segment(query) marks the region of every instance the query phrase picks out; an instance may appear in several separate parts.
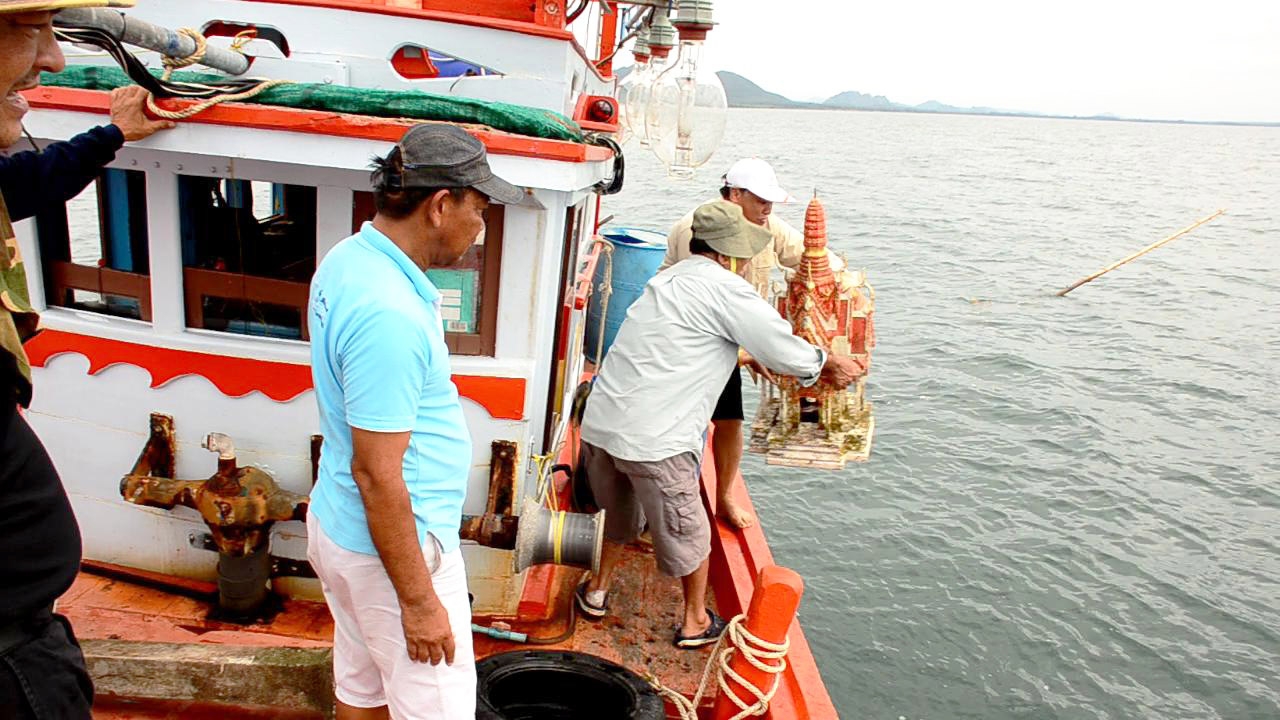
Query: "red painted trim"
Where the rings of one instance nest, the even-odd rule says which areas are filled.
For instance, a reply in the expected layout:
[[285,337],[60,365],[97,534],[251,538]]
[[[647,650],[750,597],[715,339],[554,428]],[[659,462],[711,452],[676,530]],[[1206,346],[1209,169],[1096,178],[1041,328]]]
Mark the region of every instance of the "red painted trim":
[[492,417],[499,419],[522,420],[524,415],[526,380],[522,378],[454,375],[452,378],[460,396],[470,399],[484,407]]
[[517,617],[522,621],[544,621],[550,618],[554,608],[552,597],[557,577],[556,566],[551,564],[540,564],[528,568],[517,610]]
[[608,57],[609,59],[596,65],[597,69],[604,75],[612,75],[612,57],[615,51],[619,13],[618,4],[605,0],[601,2],[602,9],[597,59],[602,59]]
[[[412,18],[481,27],[561,40],[574,40],[573,33],[561,27],[547,26],[499,17],[477,15],[472,5],[466,2],[457,2],[458,7],[471,12],[454,12],[442,10],[388,6],[377,0],[250,0],[275,4],[287,4]],[[529,6],[528,0],[519,3],[513,2],[507,4]]]
[[575,310],[582,310],[586,308],[590,294],[595,272],[603,249],[603,240],[598,237],[585,261],[582,271],[578,274],[575,282],[574,299],[573,306]]
[[89,375],[95,375],[111,365],[128,364],[147,370],[152,377],[151,388],[158,388],[180,376],[198,375],[208,380],[228,397],[240,397],[256,390],[278,402],[287,402],[313,387],[309,366],[169,349],[53,330],[45,330],[27,342],[25,346],[32,367],[44,367],[49,358],[67,352],[79,353],[89,360]]
[[620,126],[615,123],[602,123],[588,120],[578,121],[579,126],[584,130],[594,132],[602,132],[615,134],[619,132]]
[[[274,130],[395,142],[416,122],[412,121],[328,112],[236,103],[223,103],[182,122]],[[599,162],[612,160],[612,152],[607,148],[564,141],[528,137],[501,132],[464,127],[475,137],[482,142],[491,153],[572,162]],[[52,87],[41,87],[23,93],[34,108],[109,114],[109,93],[102,91]],[[164,100],[159,103],[167,109],[180,109],[194,103],[180,100]]]
[[[44,367],[50,358],[63,353],[77,353],[90,360],[89,374],[94,375],[114,364],[128,364],[148,371],[152,379],[151,388],[157,388],[178,377],[196,375],[208,380],[228,397],[241,397],[255,390],[278,402],[290,401],[313,387],[309,365],[268,361],[165,348],[55,330],[45,330],[27,342],[25,346],[32,367]],[[460,395],[480,404],[495,419],[523,420],[527,380],[518,378],[453,375],[453,380]]]
[[[578,96],[573,115],[573,120],[584,130],[599,132],[617,133],[621,128],[616,121],[621,115],[621,110],[615,98],[605,95],[589,95],[585,93]],[[598,100],[605,100],[612,105],[615,122],[602,122],[589,119],[588,116],[590,105]]]
[[[710,580],[718,606],[724,616],[730,617],[746,611],[754,590],[755,580],[761,569],[774,564],[772,554],[759,523],[742,531],[731,529],[717,520],[713,523]],[[789,631],[790,649],[787,658],[788,664],[766,717],[782,720],[838,720],[839,716],[828,693],[799,621],[794,620]],[[710,450],[712,438],[708,437],[701,470],[704,505],[711,517],[715,517],[713,505],[717,485],[713,458]],[[735,483],[735,500],[750,513],[755,513],[743,481]]]

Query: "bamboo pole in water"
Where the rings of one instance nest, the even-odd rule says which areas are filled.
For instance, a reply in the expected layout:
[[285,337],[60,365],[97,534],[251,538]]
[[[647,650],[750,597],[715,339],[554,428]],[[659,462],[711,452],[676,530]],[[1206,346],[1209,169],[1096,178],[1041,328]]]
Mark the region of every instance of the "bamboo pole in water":
[[1171,235],[1136,252],[1094,274],[1082,279],[1056,294],[1060,297],[1064,296],[1076,288],[1093,280],[1150,252],[1186,234],[1224,214],[1225,210],[1221,209],[1216,212]]

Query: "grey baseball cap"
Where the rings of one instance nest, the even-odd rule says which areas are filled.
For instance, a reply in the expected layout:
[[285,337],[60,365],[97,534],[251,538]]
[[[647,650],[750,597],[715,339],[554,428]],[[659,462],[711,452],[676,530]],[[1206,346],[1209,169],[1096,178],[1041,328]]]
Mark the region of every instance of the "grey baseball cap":
[[719,200],[702,205],[694,211],[692,222],[693,236],[700,239],[713,249],[724,256],[745,259],[749,259],[760,253],[773,239],[769,230],[746,220],[742,208],[735,203]]
[[487,161],[486,149],[481,142],[458,126],[445,123],[425,123],[414,126],[400,139],[395,151],[400,153],[404,171],[397,175],[389,174],[374,181],[388,189],[470,187],[488,196],[492,201],[508,205],[519,204],[525,197],[525,190],[494,175]]

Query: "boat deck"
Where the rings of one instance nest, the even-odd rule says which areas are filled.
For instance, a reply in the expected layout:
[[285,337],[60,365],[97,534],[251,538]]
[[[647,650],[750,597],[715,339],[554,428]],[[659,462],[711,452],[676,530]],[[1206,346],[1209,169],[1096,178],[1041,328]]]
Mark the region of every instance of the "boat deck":
[[[182,593],[159,588],[157,583],[173,583],[173,578],[158,576],[137,580],[102,575],[116,570],[108,566],[81,574],[58,608],[69,617],[82,641],[124,640],[230,648],[322,648],[332,646],[332,621],[324,603],[289,601],[270,623],[242,626],[210,618],[214,584],[186,581]],[[516,649],[558,649],[585,652],[616,662],[642,675],[653,674],[669,687],[691,697],[695,693],[711,650],[677,650],[671,643],[681,606],[680,581],[659,575],[648,545],[629,545],[616,572],[609,616],[597,622],[578,617],[572,637],[552,645],[527,646],[475,635],[477,658]],[[726,619],[746,610],[758,572],[774,562],[760,525],[737,532],[718,522],[713,525],[709,602]],[[789,662],[767,716],[781,720],[833,720],[837,716],[798,621],[791,622]],[[100,720],[225,717],[227,707],[192,702],[163,702],[110,696],[101,687],[94,717]],[[556,638],[563,634],[572,596],[583,572],[567,568],[546,566],[529,571],[543,573],[549,590],[544,596],[545,621],[512,623],[511,629],[539,638]],[[257,708],[236,704],[236,717],[293,720],[323,717],[315,711]],[[708,452],[702,470],[704,508],[713,516],[714,470]],[[734,490],[740,505],[755,512],[742,482]],[[714,682],[701,706],[703,715],[715,696]],[[476,617],[477,624],[492,624],[493,618]],[[668,718],[679,717],[668,703]]]
[[[658,574],[650,546],[639,544],[627,547],[616,572],[609,599],[609,614],[597,622],[577,614],[573,635],[561,643],[534,646],[501,641],[476,635],[477,658],[511,650],[527,649],[576,651],[601,657],[624,666],[643,677],[652,675],[669,687],[690,697],[694,695],[711,652],[709,647],[699,650],[682,650],[674,648],[673,637],[683,609],[680,580]],[[564,634],[566,614],[573,602],[573,592],[584,575],[579,571],[556,569],[552,604],[557,610],[549,620],[538,624],[516,623],[511,629],[527,633],[533,638],[554,638]],[[707,692],[706,704],[715,697],[713,692]],[[477,618],[479,624],[488,624],[487,619]],[[708,602],[715,609],[714,597]]]
[[[213,584],[192,582],[181,592],[161,588],[146,579],[126,579],[109,566],[98,566],[80,574],[71,590],[60,600],[58,610],[69,617],[81,641],[115,640],[248,647],[331,648],[333,623],[324,603],[291,601],[270,622],[242,625],[211,618]],[[669,687],[691,696],[695,693],[711,650],[677,650],[671,643],[681,608],[679,579],[660,576],[647,545],[629,546],[615,576],[617,582],[610,598],[610,615],[599,622],[576,616],[574,633],[565,641],[550,645],[523,645],[475,635],[477,659],[516,649],[569,650],[592,654],[619,663],[642,675],[653,674]],[[225,717],[227,706],[196,702],[148,700],[100,695],[94,715],[101,720]],[[512,623],[512,628],[538,639],[562,636],[581,571],[565,569],[551,572],[550,618],[538,623]],[[278,708],[236,707],[238,717],[278,717],[286,720],[321,717],[314,711],[283,712]],[[489,625],[494,619],[477,617],[476,622]]]

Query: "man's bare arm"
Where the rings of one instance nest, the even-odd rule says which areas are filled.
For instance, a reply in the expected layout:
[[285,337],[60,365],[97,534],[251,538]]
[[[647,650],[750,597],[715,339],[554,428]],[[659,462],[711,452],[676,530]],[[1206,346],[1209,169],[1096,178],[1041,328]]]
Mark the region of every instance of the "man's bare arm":
[[438,664],[442,658],[449,664],[453,663],[455,644],[447,613],[435,592],[419,541],[409,496],[403,477],[403,458],[409,444],[410,432],[382,433],[352,428],[353,451],[352,472],[364,506],[372,540],[398,596],[408,653],[414,661]]

